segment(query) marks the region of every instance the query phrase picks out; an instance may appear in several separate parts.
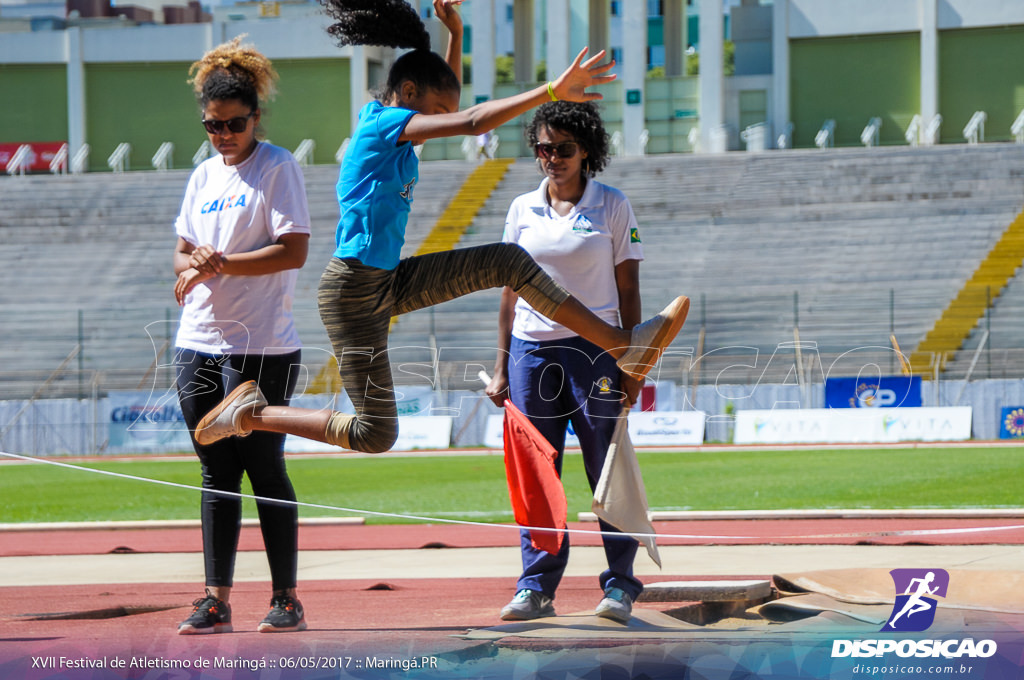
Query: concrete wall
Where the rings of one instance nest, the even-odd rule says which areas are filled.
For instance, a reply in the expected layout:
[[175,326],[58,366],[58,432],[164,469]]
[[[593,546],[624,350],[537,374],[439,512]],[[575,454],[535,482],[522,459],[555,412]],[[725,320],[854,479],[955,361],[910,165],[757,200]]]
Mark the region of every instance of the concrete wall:
[[920,61],[919,37],[912,33],[890,33],[881,35],[803,39],[791,41],[790,108],[796,146],[813,147],[816,134],[826,119],[834,119],[836,123],[835,138],[837,146],[848,145],[859,146],[861,132],[872,116],[882,117],[881,143],[905,143],[902,133],[919,109],[920,95],[919,77]]

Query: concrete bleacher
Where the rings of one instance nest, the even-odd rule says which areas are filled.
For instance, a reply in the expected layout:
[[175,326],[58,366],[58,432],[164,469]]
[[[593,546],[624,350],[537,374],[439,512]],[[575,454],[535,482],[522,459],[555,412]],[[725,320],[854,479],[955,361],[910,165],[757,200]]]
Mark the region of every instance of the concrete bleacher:
[[[841,149],[710,156],[668,155],[614,159],[599,179],[624,191],[634,205],[645,249],[641,275],[645,314],[653,313],[680,292],[693,298],[690,318],[673,347],[678,354],[703,342],[702,382],[714,381],[716,372],[743,356],[750,369],[730,374],[740,380],[785,378],[786,361],[779,362],[780,374],[763,374],[763,364],[777,351],[790,354],[796,326],[806,356],[819,352],[827,370],[836,356],[868,347],[887,347],[893,331],[906,353],[913,349],[1024,204],[1024,186],[1018,164],[1023,147],[1006,144],[920,148]],[[106,374],[105,388],[137,388],[173,333],[178,314],[172,293],[173,227],[189,171],[0,178],[0,263],[7,286],[0,287],[0,398],[29,395],[82,340],[83,350],[68,367]],[[401,317],[391,333],[392,360],[430,362],[440,350],[440,359],[493,365],[499,291],[494,289]],[[335,166],[305,168],[313,227],[310,256],[299,277],[295,314],[313,371],[330,349],[315,306],[317,281],[332,251],[337,212]],[[413,253],[475,164],[458,161],[422,163],[404,255]],[[508,205],[516,195],[536,188],[541,178],[532,160],[519,159],[483,207],[459,247],[499,241]],[[1024,347],[1019,328],[1022,283],[1015,278],[993,308],[993,348]],[[474,385],[476,369],[441,377],[451,388]],[[689,358],[679,354],[671,371],[689,370]],[[89,384],[76,375],[75,390]]]
[[[698,348],[703,329],[706,372],[731,363],[733,355],[748,356],[756,350],[760,366],[748,370],[750,380],[784,377],[762,374],[763,366],[781,344],[792,343],[796,326],[804,349],[816,347],[829,369],[838,356],[849,355],[834,367],[851,370],[867,348],[878,347],[883,357],[894,333],[905,353],[911,351],[1024,204],[1024,193],[1016,163],[1022,149],[1011,144],[922,148],[851,149],[715,156],[667,155],[633,159],[616,158],[598,179],[624,190],[634,206],[645,248],[641,279],[646,314],[651,314],[680,292],[693,298],[690,319],[672,348]],[[498,293],[488,291],[406,318],[395,328],[395,345],[434,329],[437,347],[461,347],[461,355],[491,366],[494,349],[471,353],[464,348],[493,347]],[[520,159],[487,204],[461,247],[500,239],[506,207],[516,195],[535,188],[541,179],[532,162]]]
[[[154,363],[167,364],[166,342],[173,338],[179,313],[173,294],[172,254],[176,236],[173,227],[191,170],[174,170],[165,172],[101,173],[71,176],[0,177],[0,267],[7,285],[0,287],[0,398],[30,396],[82,342],[82,351],[66,367],[74,374],[81,368],[90,375],[64,379],[64,391],[54,386],[50,394],[89,394],[89,382],[98,371],[104,373],[105,389],[136,389]],[[336,193],[337,166],[317,166],[304,169],[312,223],[310,252],[297,284],[295,310],[297,326],[311,356],[330,349],[316,306],[316,290],[321,272],[334,250],[334,234],[338,216]],[[415,196],[417,212],[409,223],[410,248],[426,235],[438,214],[471,168],[460,162],[437,162],[423,175]]]

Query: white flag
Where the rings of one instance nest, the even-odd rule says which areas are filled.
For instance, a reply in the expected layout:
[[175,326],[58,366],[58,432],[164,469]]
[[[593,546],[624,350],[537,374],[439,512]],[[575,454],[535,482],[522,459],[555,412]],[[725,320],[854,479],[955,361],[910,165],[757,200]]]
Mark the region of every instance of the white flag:
[[[661,568],[661,560],[653,534],[655,533],[649,516],[645,489],[635,451],[630,440],[627,423],[629,409],[625,408],[620,415],[610,444],[599,481],[595,489],[592,510],[600,518],[624,533],[629,534],[645,545],[649,556]],[[635,534],[651,534],[646,536]]]

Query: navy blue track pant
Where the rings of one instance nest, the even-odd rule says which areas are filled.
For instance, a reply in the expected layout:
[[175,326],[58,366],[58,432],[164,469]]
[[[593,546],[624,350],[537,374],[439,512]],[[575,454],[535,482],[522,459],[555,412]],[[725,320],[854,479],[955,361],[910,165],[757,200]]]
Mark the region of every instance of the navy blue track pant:
[[[619,385],[620,372],[613,358],[595,345],[579,337],[543,342],[528,342],[512,336],[509,370],[510,399],[530,420],[559,453],[556,466],[560,477],[567,429],[570,423],[579,439],[588,482],[592,491],[599,479],[618,416],[621,412]],[[568,561],[570,542],[567,534],[557,555],[533,548],[528,530],[521,530],[521,546],[523,569],[517,588],[535,590],[553,598]],[[602,536],[608,567],[598,578],[602,590],[614,587],[621,588],[635,600],[644,587],[634,576],[632,566],[638,547],[637,540],[627,536]],[[618,531],[602,521],[600,527],[602,531]]]

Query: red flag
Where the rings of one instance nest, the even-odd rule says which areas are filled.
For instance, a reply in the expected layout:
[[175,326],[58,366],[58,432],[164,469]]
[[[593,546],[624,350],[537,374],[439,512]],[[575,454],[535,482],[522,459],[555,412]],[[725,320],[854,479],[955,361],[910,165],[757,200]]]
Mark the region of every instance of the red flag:
[[[505,463],[511,502],[516,522],[521,526],[563,529],[567,527],[567,503],[563,487],[555,468],[556,450],[537,430],[527,417],[513,405],[511,401],[505,400],[504,441]],[[532,530],[531,541],[535,548],[554,554],[559,552],[563,539],[564,533]]]

